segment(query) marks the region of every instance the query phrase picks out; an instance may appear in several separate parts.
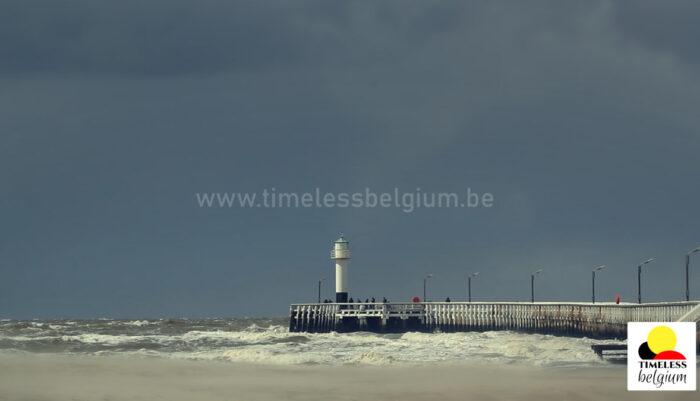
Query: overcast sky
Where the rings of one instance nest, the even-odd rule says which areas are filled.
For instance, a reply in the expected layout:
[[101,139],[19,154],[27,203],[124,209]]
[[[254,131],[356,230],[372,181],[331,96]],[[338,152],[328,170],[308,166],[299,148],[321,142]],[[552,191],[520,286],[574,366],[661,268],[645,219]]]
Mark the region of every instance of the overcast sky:
[[[684,299],[684,253],[700,244],[700,47],[700,3],[693,1],[527,1],[347,1],[123,1],[117,2],[8,0],[0,4],[0,318],[91,317],[286,316],[289,303],[315,301],[318,278],[326,277],[323,298],[333,298],[332,242],[342,230],[351,243],[350,295],[404,301],[422,293],[422,278],[430,272],[429,299],[466,299],[466,276],[479,270],[473,289],[473,300],[530,300],[529,273],[539,268],[537,299],[556,301],[589,301],[591,268],[607,264],[598,281],[598,300],[636,301],[636,265],[655,256],[642,275],[644,301],[667,301]],[[372,191],[489,192],[495,197],[493,208],[423,208],[407,214],[399,208],[199,208],[196,192],[257,192],[273,188],[287,192],[339,192]],[[691,264],[691,296],[700,298],[700,253]]]

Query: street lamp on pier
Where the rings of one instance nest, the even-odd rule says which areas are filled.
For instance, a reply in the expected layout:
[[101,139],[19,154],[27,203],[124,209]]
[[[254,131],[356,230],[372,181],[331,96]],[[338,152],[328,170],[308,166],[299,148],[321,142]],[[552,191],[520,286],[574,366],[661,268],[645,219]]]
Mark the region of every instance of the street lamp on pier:
[[638,303],[641,304],[641,276],[642,266],[643,266],[655,260],[654,258],[651,258],[644,261],[640,264],[638,266]]
[[592,270],[592,302],[594,305],[595,301],[595,282],[596,272],[606,268],[605,264],[597,267]]
[[427,280],[433,277],[433,274],[428,274],[423,280],[423,302],[427,302],[426,294],[427,294],[426,288]]
[[686,288],[686,301],[689,301],[689,273],[690,255],[696,252],[700,251],[700,246],[699,246],[694,249],[690,251],[686,254],[685,262],[685,266]]
[[473,277],[475,279],[478,278],[479,272],[474,272],[476,273],[472,273],[468,278],[468,302],[471,302],[471,281]]
[[327,278],[325,277],[323,278],[318,280],[318,303],[321,303],[321,289],[322,281],[326,280]]
[[535,275],[539,274],[544,270],[542,269],[538,269],[538,270],[532,273],[531,276],[531,302],[534,303],[534,298],[535,300],[534,293],[534,281]]

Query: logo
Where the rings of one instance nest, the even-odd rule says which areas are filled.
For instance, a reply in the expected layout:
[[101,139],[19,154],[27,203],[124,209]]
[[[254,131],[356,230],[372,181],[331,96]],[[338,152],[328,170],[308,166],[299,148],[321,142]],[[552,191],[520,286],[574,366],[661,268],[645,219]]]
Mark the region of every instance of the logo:
[[696,324],[671,322],[667,323],[650,323],[628,322],[628,390],[696,390]]

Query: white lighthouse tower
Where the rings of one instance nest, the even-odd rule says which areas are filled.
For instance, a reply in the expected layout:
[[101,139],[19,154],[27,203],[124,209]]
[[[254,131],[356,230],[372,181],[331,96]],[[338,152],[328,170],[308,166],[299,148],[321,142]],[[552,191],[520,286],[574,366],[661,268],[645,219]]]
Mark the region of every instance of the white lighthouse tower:
[[349,242],[344,238],[342,232],[340,236],[334,243],[334,247],[331,251],[331,259],[335,260],[336,288],[336,302],[340,303],[344,303],[348,301],[348,264],[350,257]]

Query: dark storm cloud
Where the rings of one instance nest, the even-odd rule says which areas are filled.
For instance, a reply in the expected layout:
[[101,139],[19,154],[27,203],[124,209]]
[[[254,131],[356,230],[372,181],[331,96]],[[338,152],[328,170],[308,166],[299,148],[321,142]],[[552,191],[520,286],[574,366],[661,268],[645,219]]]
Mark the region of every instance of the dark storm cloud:
[[303,28],[295,26],[296,7],[291,2],[232,2],[208,0],[202,2],[174,1],[135,1],[113,2],[73,1],[66,2],[44,1],[10,1],[3,4],[0,19],[0,48],[3,60],[0,69],[6,72],[61,72],[79,74],[109,73],[118,74],[148,74],[209,73],[224,70],[286,66],[310,55],[314,40]]
[[[481,270],[480,289],[494,300],[524,299],[528,294],[521,280],[535,267],[546,267],[540,283],[550,299],[586,300],[590,266],[609,265],[600,286],[601,296],[631,298],[628,267],[652,255],[659,261],[647,274],[656,299],[677,299],[682,255],[700,239],[698,174],[700,85],[694,48],[684,35],[698,30],[690,17],[698,9],[689,3],[594,2],[416,2],[291,2],[28,2],[3,2],[0,22],[0,179],[2,278],[0,300],[14,316],[282,314],[288,302],[306,300],[318,277],[330,276],[327,243],[343,229],[358,250],[352,264],[351,290],[403,301],[428,270],[437,273],[432,285],[436,293],[461,294],[466,270]],[[495,193],[497,207],[490,210],[420,210],[410,214],[384,209],[242,210],[200,210],[193,205],[195,191],[255,191],[272,187],[288,191],[360,191],[366,188],[461,192],[467,188]]]
[[[577,2],[524,3],[518,2],[383,2],[376,4],[345,2],[336,5],[321,1],[304,1],[230,2],[210,0],[195,3],[181,0],[169,1],[98,3],[85,0],[62,2],[39,1],[4,1],[0,21],[1,72],[129,73],[134,74],[206,73],[239,68],[286,67],[301,61],[318,63],[346,56],[350,57],[381,48],[390,57],[392,51],[403,52],[410,46],[421,45],[435,36],[456,31],[479,33],[481,27],[488,26],[491,30],[480,35],[479,39],[492,39],[499,33],[522,33],[524,40],[533,33],[554,32],[569,35],[580,16],[607,4],[616,25],[624,35],[661,51],[670,51],[682,58],[697,59],[698,52],[694,42],[698,28],[694,21],[700,12],[695,1],[675,1],[672,8],[653,1],[608,3],[590,2],[584,6]],[[381,44],[396,40],[395,46],[383,48]],[[413,42],[398,43],[401,39]]]
[[[373,40],[384,41],[387,32],[399,28],[395,33],[419,36],[442,32],[460,22],[465,10],[449,4],[431,6],[408,2],[398,7],[389,3],[376,5],[344,3],[337,4],[320,1],[303,1],[231,2],[208,0],[202,2],[170,1],[99,3],[88,1],[58,2],[48,1],[12,1],[4,3],[0,23],[0,47],[3,57],[0,71],[20,73],[43,72],[59,72],[81,74],[162,74],[207,73],[241,69],[266,68],[289,68],[298,62],[319,63],[343,56],[348,51],[355,54],[366,44],[371,49]],[[382,24],[385,31],[378,37],[372,38]],[[370,30],[365,32],[365,22]]]
[[649,0],[624,2],[615,2],[615,22],[625,37],[650,47],[659,52],[670,54],[684,61],[696,63],[700,60],[700,49],[697,45],[697,39],[700,35],[700,26],[697,22],[700,17],[700,5],[697,1],[689,0],[679,0],[668,3]]
[[[395,53],[401,53],[434,37],[471,26],[495,25],[514,22],[524,31],[538,27],[526,18],[518,22],[518,14],[535,14],[549,25],[558,25],[557,29],[565,29],[571,21],[561,17],[560,11],[578,7],[574,4],[520,5],[515,1],[508,5],[518,13],[504,12],[504,4],[445,2],[390,1],[381,3],[306,1],[231,2],[207,0],[196,3],[184,0],[143,2],[132,0],[115,3],[97,3],[85,0],[65,2],[12,0],[4,3],[0,21],[0,48],[3,58],[0,71],[20,73],[43,72],[137,74],[210,73],[224,70],[273,67],[288,68],[298,62],[318,64],[336,59],[363,63],[362,57],[390,57]],[[515,18],[490,20],[495,13]]]

